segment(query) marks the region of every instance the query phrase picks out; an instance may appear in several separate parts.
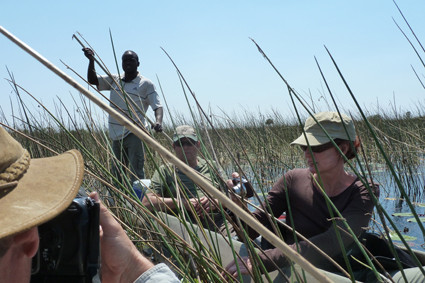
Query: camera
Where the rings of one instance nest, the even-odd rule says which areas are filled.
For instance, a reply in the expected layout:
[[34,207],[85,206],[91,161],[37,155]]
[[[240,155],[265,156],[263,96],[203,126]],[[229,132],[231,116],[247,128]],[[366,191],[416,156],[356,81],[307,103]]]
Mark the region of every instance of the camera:
[[42,282],[85,283],[92,282],[92,279],[98,271],[99,267],[99,203],[88,197],[76,197],[67,209],[55,218],[44,224],[38,226],[40,241],[39,249],[32,262],[32,271],[31,282],[37,283]]
[[246,179],[242,177],[241,179],[239,178],[233,178],[232,180],[234,187],[233,185],[233,190],[235,193],[236,194],[242,196],[246,198],[249,198],[253,196],[253,190],[252,186]]

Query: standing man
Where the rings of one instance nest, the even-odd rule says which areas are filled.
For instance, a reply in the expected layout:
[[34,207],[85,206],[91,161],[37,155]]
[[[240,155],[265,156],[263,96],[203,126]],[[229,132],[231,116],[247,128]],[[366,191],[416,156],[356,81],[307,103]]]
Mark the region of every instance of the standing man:
[[[158,95],[152,82],[140,74],[137,69],[140,64],[137,54],[133,51],[129,50],[124,52],[122,56],[122,68],[124,72],[123,76],[114,75],[111,77],[97,75],[95,69],[94,54],[92,50],[88,48],[83,48],[85,56],[89,59],[89,63],[87,77],[89,83],[97,86],[98,91],[106,90],[110,90],[110,105],[119,112],[133,119],[138,123],[146,127],[145,114],[149,106],[154,110],[156,120],[152,127],[156,132],[162,132],[163,109]],[[144,150],[142,142],[137,136],[130,132],[109,115],[109,135],[113,142],[112,147],[115,155],[119,162],[129,167],[132,173],[130,178],[132,183],[138,179],[144,179]],[[116,175],[121,182],[119,166],[114,166]]]

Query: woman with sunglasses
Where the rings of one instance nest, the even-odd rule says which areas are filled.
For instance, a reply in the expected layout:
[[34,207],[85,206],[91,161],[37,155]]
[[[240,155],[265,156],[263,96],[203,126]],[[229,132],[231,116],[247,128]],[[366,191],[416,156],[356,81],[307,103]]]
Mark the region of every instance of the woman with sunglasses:
[[[324,194],[330,199],[355,234],[359,236],[368,225],[374,206],[369,189],[378,197],[379,191],[378,185],[364,184],[353,174],[347,171],[344,165],[347,160],[354,158],[360,144],[356,134],[353,122],[348,116],[334,112],[321,112],[307,119],[302,134],[290,145],[301,146],[308,168],[290,170],[274,184],[267,197],[270,213],[276,217],[286,213],[286,223],[318,247],[327,255],[333,258],[342,253],[333,221],[337,226],[345,248],[349,247],[354,241],[350,234],[344,233],[347,229],[342,220],[330,206]],[[307,242],[299,238],[295,241],[292,231],[279,227],[286,243],[317,267],[324,268],[330,266],[330,262]],[[275,264],[280,267],[289,266],[289,262],[279,249],[272,247],[258,254],[268,272],[276,269]],[[266,226],[272,227],[265,212],[261,210],[256,210],[253,215]],[[242,273],[247,273],[253,269],[249,258],[243,258],[246,266],[239,261],[238,265]],[[237,273],[236,263],[232,262],[225,268],[236,277]],[[251,239],[258,237],[258,233],[252,229],[248,228],[248,233]],[[262,208],[268,211],[267,206],[263,203]]]

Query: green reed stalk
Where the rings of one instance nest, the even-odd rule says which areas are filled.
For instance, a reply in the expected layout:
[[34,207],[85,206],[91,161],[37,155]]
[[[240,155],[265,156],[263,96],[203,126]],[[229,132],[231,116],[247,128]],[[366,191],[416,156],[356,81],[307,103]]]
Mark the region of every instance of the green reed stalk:
[[377,138],[376,134],[365,115],[358,102],[347,83],[338,66],[327,48],[325,48],[329,55],[339,75],[351,96],[357,107],[361,115],[373,138],[389,168],[391,172],[395,179],[400,191],[401,191],[402,195],[406,197],[406,201],[409,207],[412,211],[416,220],[418,221],[418,224],[424,236],[425,236],[425,230],[417,214],[414,212],[415,210],[412,204],[408,198],[406,193],[395,171],[393,166],[388,157],[381,144]]
[[[257,47],[258,50],[269,63],[277,73],[287,86],[290,97],[296,113],[299,124],[302,125],[299,113],[294,101],[293,96],[295,96],[301,104],[306,109],[310,116],[312,116],[315,121],[322,129],[331,141],[334,143],[323,127],[320,124],[313,115],[289,84],[286,79],[282,76],[265,53],[255,41],[251,39]],[[318,172],[316,162],[307,138],[306,139],[306,134],[303,129],[303,134],[307,142],[309,150],[313,160],[314,165],[316,169],[316,172]],[[333,221],[334,228],[336,231],[337,238],[342,250],[345,250],[343,243],[338,230],[335,226],[335,222]],[[354,276],[345,253],[343,253],[344,259],[349,269],[349,272],[351,276],[352,280],[354,280]],[[319,183],[322,184],[320,174],[318,174],[319,179]],[[373,271],[377,274],[376,270],[372,264]],[[329,209],[330,214],[332,215],[332,211],[333,210]],[[333,145],[336,146],[336,144]]]
[[[358,108],[363,117],[363,119],[366,124],[380,151],[392,173],[402,194],[405,198],[411,210],[418,222],[418,224],[424,234],[423,225],[420,223],[419,218],[404,189],[400,181],[395,172],[391,162],[390,162],[374,131],[359,105],[356,99],[339,69],[330,52],[326,49],[347,89],[352,97]],[[379,210],[381,210],[386,216],[395,229],[396,232],[407,248],[413,257],[421,271],[425,276],[425,271],[419,261],[414,254],[399,232],[386,212],[382,207],[376,198],[372,195],[374,199],[375,204]],[[404,273],[400,264],[397,254],[395,253],[393,244],[388,234],[387,237],[391,243],[390,246],[394,255],[398,259],[397,263],[404,277]],[[366,184],[367,182],[363,183]]]
[[[283,77],[280,73],[274,66],[262,50],[254,40],[253,41],[254,43],[257,47],[259,51],[266,59],[268,61],[278,74],[288,87],[288,90],[290,94],[290,96],[293,102],[293,99],[291,94],[294,94],[298,99],[300,103],[304,106],[304,103],[301,101],[285,79]],[[372,264],[371,266],[372,266],[373,271],[377,277],[378,278],[379,276],[377,271]],[[298,112],[295,106],[294,101],[293,104],[298,117],[300,124],[302,124],[299,118]],[[342,244],[340,237],[341,236],[337,233],[338,238],[341,244]],[[304,107],[309,113],[312,117],[312,115],[308,109],[307,107]],[[370,263],[371,263],[369,258],[365,255]],[[345,257],[345,259],[347,263],[347,259]],[[323,128],[322,126],[322,130],[324,130]],[[317,120],[316,123],[318,123]],[[336,146],[335,143],[334,146]],[[314,155],[313,158],[314,160]]]
[[[336,144],[334,144],[335,147],[348,163],[350,167],[357,176],[366,176],[359,159],[356,153],[356,158],[359,163],[360,168],[362,172],[361,175],[355,168],[344,155]],[[322,77],[326,85],[328,91],[342,121],[341,113],[338,106],[331,91],[326,79],[316,58],[315,59],[318,67]],[[381,214],[379,207],[379,201],[375,196],[367,181],[362,178],[362,182],[365,186],[374,203],[377,208],[377,211]],[[397,263],[401,271],[404,278],[406,279],[403,269],[399,261],[398,255],[396,254],[391,241],[392,251],[397,259]],[[344,260],[347,266],[351,271],[351,267],[344,252]],[[348,131],[344,123],[343,125],[344,129],[348,137]],[[378,276],[375,267],[372,267],[376,277]],[[354,143],[350,140],[350,147],[354,148]],[[341,245],[342,245],[340,236],[338,231],[338,239]],[[370,261],[369,256],[366,260]],[[390,239],[389,235],[386,236]],[[377,277],[378,280],[381,279]],[[335,221],[332,222],[335,224]],[[385,219],[380,218],[383,220]]]

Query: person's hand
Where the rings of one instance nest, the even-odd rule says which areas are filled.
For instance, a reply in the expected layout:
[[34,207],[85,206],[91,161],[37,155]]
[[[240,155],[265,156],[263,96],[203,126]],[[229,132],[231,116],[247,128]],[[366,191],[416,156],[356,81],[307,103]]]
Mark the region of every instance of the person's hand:
[[157,122],[157,124],[156,122],[153,126],[152,124],[152,127],[156,132],[162,132],[163,130],[162,126],[161,124]]
[[253,196],[254,196],[254,188],[253,188],[251,183],[249,182],[244,178],[240,178],[240,174],[236,172],[232,172],[231,179],[226,180],[226,184],[229,190],[235,193],[231,195],[232,200],[237,203],[240,198],[235,195],[236,193],[239,197],[240,196],[247,199]]
[[230,190],[233,190],[233,188],[235,185],[236,184],[232,181],[235,179],[239,179],[240,177],[239,173],[235,172],[234,171],[231,175],[231,179],[228,179],[226,182],[227,185]]
[[[114,282],[132,282],[136,279],[143,273],[155,265],[141,255],[133,244],[117,221],[112,216],[104,205],[100,203],[100,235],[101,257],[101,277],[103,283]],[[99,197],[96,192],[92,192],[89,196],[97,202],[99,202]]]
[[[228,179],[226,182],[226,184],[229,190],[233,192],[233,187],[236,185],[233,183],[233,179],[241,177],[239,175],[239,173],[235,172],[233,172],[231,176],[232,179]],[[237,203],[237,204],[241,205],[241,202],[239,198],[233,193],[230,194],[230,195],[233,202]]]
[[94,53],[92,49],[88,48],[83,48],[82,51],[83,51],[85,56],[91,61],[94,60]]
[[[247,257],[242,257],[242,259],[245,263],[246,264],[242,263],[242,262],[240,258],[238,258],[237,263],[237,264],[239,267],[241,274],[248,274],[252,273],[252,265],[249,258]],[[227,265],[225,269],[229,273],[234,277],[237,278],[238,274],[237,267],[235,263],[235,261],[233,261]],[[223,271],[222,275],[225,276],[225,274]]]
[[[204,209],[206,213],[207,213],[216,208],[214,204],[212,204],[208,198],[204,196],[199,198],[193,198],[189,199],[189,200],[191,204],[194,208],[197,215],[202,216]],[[188,202],[186,208],[186,209],[190,210],[190,207]]]

